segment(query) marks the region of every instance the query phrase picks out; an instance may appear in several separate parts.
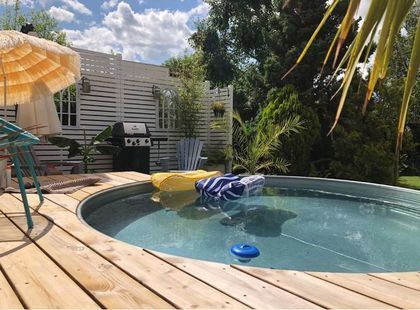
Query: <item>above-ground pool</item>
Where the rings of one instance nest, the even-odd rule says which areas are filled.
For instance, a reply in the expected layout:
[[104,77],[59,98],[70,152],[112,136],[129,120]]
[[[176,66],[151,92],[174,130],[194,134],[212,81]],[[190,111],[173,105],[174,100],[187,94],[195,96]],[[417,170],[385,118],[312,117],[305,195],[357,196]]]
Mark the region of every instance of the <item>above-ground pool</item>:
[[175,255],[230,264],[238,263],[229,251],[232,245],[239,243],[248,243],[257,247],[262,254],[248,263],[253,266],[310,271],[351,272],[388,272],[420,270],[420,191],[358,182],[300,177],[267,177],[265,187],[261,195],[223,203],[202,203],[196,192],[164,193],[155,193],[150,183],[145,183],[119,187],[94,195],[79,207],[79,215],[90,225],[101,232],[122,241],[145,248]]

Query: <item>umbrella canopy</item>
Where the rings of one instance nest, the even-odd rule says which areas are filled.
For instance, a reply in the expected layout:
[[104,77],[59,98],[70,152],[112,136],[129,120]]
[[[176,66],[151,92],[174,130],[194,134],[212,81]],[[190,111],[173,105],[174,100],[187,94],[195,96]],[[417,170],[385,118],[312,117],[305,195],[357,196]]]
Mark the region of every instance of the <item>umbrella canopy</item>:
[[37,136],[41,136],[56,135],[62,132],[61,124],[57,112],[54,102],[53,95],[48,90],[44,83],[40,82],[35,82],[30,102],[25,104],[19,105],[17,114],[16,123],[23,128],[33,128],[28,131]]
[[80,79],[80,57],[78,53],[67,47],[62,46],[54,42],[28,35],[12,30],[0,31],[0,73],[3,77],[5,82],[0,84],[0,92],[4,105],[11,105],[29,103],[33,95],[33,89],[36,82],[40,82],[45,85],[44,89],[51,95],[75,83],[76,79]]

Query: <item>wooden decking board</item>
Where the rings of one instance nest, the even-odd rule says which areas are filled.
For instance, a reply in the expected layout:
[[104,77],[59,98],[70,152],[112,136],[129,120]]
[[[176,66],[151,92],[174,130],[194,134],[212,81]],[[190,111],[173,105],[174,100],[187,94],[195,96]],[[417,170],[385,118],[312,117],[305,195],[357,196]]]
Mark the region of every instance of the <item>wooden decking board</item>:
[[[99,305],[95,302],[77,285],[22,233],[10,220],[5,217],[0,217],[0,227],[6,227],[6,233],[1,235],[0,250],[3,254],[0,258],[0,263],[4,272],[13,283],[16,291],[28,307],[33,308],[99,308]],[[5,232],[3,228],[1,232]]]
[[[336,284],[340,286],[360,293],[371,298],[377,299],[399,308],[415,308],[420,306],[420,294],[415,290],[408,288],[402,287],[396,284],[373,277],[366,274],[356,274],[348,273],[350,274],[330,273],[318,273],[312,272],[307,274],[309,274],[329,282]],[[398,291],[398,295],[392,294],[396,291]],[[359,289],[363,286],[363,290]]]
[[286,290],[299,296],[303,296],[317,304],[327,308],[387,308],[392,308],[390,305],[362,295],[320,279],[311,276],[302,272],[294,271],[268,269],[235,265],[231,265],[235,268],[247,273],[255,277]]
[[416,272],[404,272],[402,273],[379,273],[369,274],[370,276],[385,280],[394,283],[399,284],[399,285],[420,291],[420,273]]
[[91,194],[88,193],[84,191],[80,190],[77,191],[73,193],[67,195],[77,200],[81,201],[85,199],[91,195]]
[[55,224],[59,226],[80,241],[102,256],[154,292],[161,296],[164,296],[166,300],[171,300],[174,305],[181,308],[216,308],[227,307],[244,308],[245,305],[166,263],[136,247],[122,243],[99,233],[83,224],[74,216],[70,216],[72,213],[50,201],[46,200],[39,209],[38,206],[37,196],[29,193],[28,198],[30,204],[37,208],[39,214],[44,214],[53,220]]
[[134,180],[121,177],[114,175],[111,173],[100,173],[95,175],[101,177],[101,180],[106,183],[115,186],[122,185],[130,183],[135,183],[136,181]]
[[235,299],[239,300],[253,308],[282,309],[288,309],[292,308],[307,309],[319,308],[317,305],[290,293],[247,274],[234,269],[231,267],[223,264],[187,259],[180,257],[173,256],[154,251],[147,251],[154,255],[184,271],[198,279],[203,281],[221,291],[225,292]]
[[127,171],[123,172],[114,172],[111,174],[125,178],[130,179],[134,181],[148,181],[150,180],[150,176],[148,175],[135,172],[131,171]]
[[0,266],[0,309],[22,309],[24,308],[17,295],[11,286],[7,279],[5,274],[3,273],[1,265]]
[[[223,307],[236,308],[250,307],[254,308],[295,307],[356,308],[419,307],[420,293],[420,276],[419,272],[351,275],[347,274],[335,274],[329,279],[322,278],[325,273],[308,273],[267,269],[233,265],[231,266],[177,257],[141,249],[118,241],[101,234],[81,222],[75,215],[79,202],[94,193],[114,186],[150,180],[150,176],[134,172],[98,173],[102,181],[97,186],[87,187],[69,195],[57,194],[45,195],[45,202],[39,207],[37,195],[33,194],[28,195],[33,212],[36,227],[31,231],[26,231],[26,224],[19,194],[5,194],[0,201],[0,306],[11,307],[15,305],[29,307],[41,304],[58,307],[56,299],[66,287],[65,298],[80,305],[86,297],[91,308],[101,306],[135,308],[150,305],[186,308],[219,308]],[[78,178],[78,175],[40,177],[41,184]],[[44,262],[46,269],[61,272],[58,278],[51,278],[51,272],[44,273],[35,271],[44,269]],[[55,283],[53,294],[49,295],[51,284]],[[7,302],[3,297],[6,293],[2,287],[6,289]],[[67,283],[71,287],[67,293]],[[67,302],[62,300],[60,306]]]
[[[34,215],[33,218],[35,224],[33,230],[27,232],[28,236],[58,265],[70,275],[81,286],[88,290],[105,308],[172,308],[172,306],[150,291],[104,259],[83,244],[55,225],[52,225],[45,217],[38,215]],[[24,231],[26,228],[26,222],[25,218],[21,216],[17,217],[13,216],[9,218]],[[46,229],[49,233],[43,234]]]
[[62,207],[73,213],[76,213],[77,207],[80,201],[70,196],[61,194],[47,194],[49,195],[44,195],[44,199],[52,201],[58,204]]

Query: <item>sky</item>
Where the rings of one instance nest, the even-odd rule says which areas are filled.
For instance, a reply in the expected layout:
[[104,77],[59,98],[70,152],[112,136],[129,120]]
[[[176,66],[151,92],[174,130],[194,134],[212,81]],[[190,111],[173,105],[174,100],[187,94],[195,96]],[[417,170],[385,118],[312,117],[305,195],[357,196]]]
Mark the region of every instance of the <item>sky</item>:
[[[171,56],[182,55],[185,50],[191,50],[187,40],[195,29],[196,22],[206,17],[209,11],[209,5],[200,0],[109,0],[105,1],[85,0],[20,0],[24,10],[37,9],[44,9],[59,22],[60,27],[67,33],[68,38],[73,46],[86,49],[108,53],[113,52],[122,54],[123,59],[140,61],[145,63],[160,64]],[[362,0],[359,13],[363,16],[367,9],[370,0]],[[0,0],[2,4],[8,0]]]
[[[83,0],[20,0],[24,10],[34,9],[44,9],[59,22],[60,27],[67,33],[68,38],[73,46],[96,51],[121,53],[124,59],[154,64],[160,64],[171,56],[182,55],[186,49],[189,49],[188,39],[195,29],[196,22],[208,15],[209,6],[201,0],[111,0],[105,1]],[[0,0],[1,4],[4,0]]]

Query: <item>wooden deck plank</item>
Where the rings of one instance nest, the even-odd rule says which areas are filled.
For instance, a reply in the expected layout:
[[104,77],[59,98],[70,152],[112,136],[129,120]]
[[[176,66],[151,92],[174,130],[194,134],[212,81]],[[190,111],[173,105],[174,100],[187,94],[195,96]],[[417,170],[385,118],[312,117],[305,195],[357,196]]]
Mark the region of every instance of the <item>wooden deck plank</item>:
[[103,183],[110,184],[114,186],[122,185],[135,182],[134,180],[124,178],[113,175],[110,173],[98,173],[94,175],[100,177]]
[[279,287],[299,296],[305,296],[305,298],[321,306],[328,308],[362,308],[366,309],[379,308],[393,308],[387,304],[354,292],[304,273],[303,272],[283,270],[277,270],[260,268],[234,265],[233,267],[249,274],[255,277]]
[[40,208],[35,194],[29,194],[28,197],[31,205],[37,208],[38,212],[53,220],[54,223],[79,240],[110,261],[139,281],[148,288],[171,301],[178,307],[183,308],[220,308],[225,307],[246,308],[244,304],[211,287],[144,251],[140,248],[123,243],[98,233],[90,227],[81,224],[80,222],[72,213],[52,202],[47,199]]
[[418,272],[404,272],[400,273],[379,273],[369,274],[374,277],[392,282],[400,285],[420,291],[420,273]]
[[274,309],[284,309],[297,308],[302,309],[307,308],[319,308],[317,305],[290,293],[276,287],[247,274],[234,269],[224,264],[210,262],[206,262],[168,255],[160,252],[150,251],[153,254],[195,277],[200,279],[235,298],[240,300],[253,308]]
[[68,210],[73,213],[76,213],[77,207],[80,201],[68,195],[64,194],[49,194],[44,196],[45,199],[50,200],[57,203],[62,207]]
[[13,290],[0,268],[0,309],[22,309],[23,307],[16,294]]
[[79,201],[81,201],[85,199],[91,195],[92,194],[85,192],[87,191],[79,190],[73,193],[69,194],[67,194],[67,195]]
[[3,216],[0,219],[0,227],[2,227],[0,237],[0,251],[2,255],[0,258],[0,263],[4,272],[14,285],[16,291],[22,299],[26,306],[30,308],[99,308],[98,304],[96,303],[77,285],[21,232],[10,220]]
[[[172,308],[171,305],[120,270],[67,233],[50,222],[45,217],[38,215],[33,215],[34,229],[26,233],[29,237],[69,274],[75,279],[99,301],[105,308]],[[25,232],[26,226],[26,221],[24,216],[19,216],[13,215],[9,218]],[[19,210],[20,201],[10,196],[5,198],[7,203],[14,206]]]
[[123,184],[133,183],[137,181],[130,179],[119,176],[114,173],[98,173],[100,174],[95,174],[102,178],[104,182],[108,182],[110,180],[117,181]]
[[150,175],[148,175],[132,171],[126,171],[122,172],[113,172],[114,175],[129,179],[136,181],[150,181],[151,178]]
[[[343,274],[339,273],[319,273],[311,272],[310,274],[316,277],[341,286],[369,297],[377,299],[399,308],[416,308],[420,306],[420,292],[415,290],[411,289],[383,280],[370,276],[366,274],[354,273]],[[398,291],[398,295],[394,293]]]
[[[273,307],[291,308],[295,307],[304,308],[310,305],[328,308],[362,308],[415,307],[419,305],[420,273],[416,272],[404,273],[388,273],[363,275],[334,274],[332,279],[323,279],[321,273],[310,273],[265,269],[241,266],[231,266],[188,259],[145,250],[115,240],[101,234],[80,222],[75,215],[79,202],[93,193],[115,186],[149,180],[151,176],[130,172],[104,173],[98,174],[102,181],[99,185],[85,188],[70,195],[59,194],[45,195],[46,202],[38,207],[37,195],[29,194],[29,200],[33,209],[40,211],[34,215],[35,227],[33,231],[27,233],[36,244],[32,244],[10,220],[26,232],[26,227],[23,211],[19,194],[13,194],[7,199],[0,200],[0,210],[7,213],[10,219],[4,218],[9,222],[7,226],[0,224],[0,309],[2,304],[2,286],[7,287],[8,295],[12,292],[14,297],[28,287],[22,284],[24,279],[18,279],[19,286],[9,285],[9,275],[11,271],[15,278],[18,271],[5,269],[1,256],[5,256],[14,261],[33,259],[28,253],[21,258],[16,255],[17,250],[13,248],[14,257],[10,258],[9,251],[4,252],[2,247],[12,243],[19,248],[29,248],[58,268],[57,264],[68,273],[70,277],[60,269],[70,283],[80,289],[82,298],[95,299],[93,306],[114,304],[114,308],[125,304],[127,308],[132,307],[142,298],[146,299],[146,303],[153,303],[142,293],[136,293],[135,289],[139,285],[148,293],[163,296],[176,307],[185,308],[199,307],[203,308],[238,307],[268,308]],[[36,278],[41,291],[48,291],[52,280],[45,282],[38,273],[31,274],[31,269],[22,263],[14,264],[8,263],[6,267],[24,269],[24,273]],[[41,184],[73,179],[87,175],[41,176]],[[7,228],[11,225],[20,232],[20,236],[14,231]],[[126,297],[130,299],[136,296],[139,300],[122,300]],[[13,305],[13,301],[6,302],[6,307]],[[62,290],[63,283],[60,281],[58,290]],[[25,298],[36,293],[26,293]],[[46,256],[38,247],[50,255]],[[10,204],[11,196],[15,202]],[[88,292],[81,290],[80,285]],[[2,267],[6,276],[2,275]],[[7,242],[1,242],[6,237]]]

